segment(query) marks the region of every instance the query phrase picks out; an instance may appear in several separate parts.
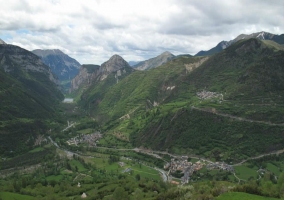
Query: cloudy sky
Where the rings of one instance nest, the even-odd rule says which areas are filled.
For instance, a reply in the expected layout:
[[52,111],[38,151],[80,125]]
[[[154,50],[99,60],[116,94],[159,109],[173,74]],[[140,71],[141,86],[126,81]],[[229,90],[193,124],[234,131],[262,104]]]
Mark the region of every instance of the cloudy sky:
[[156,56],[168,50],[174,54],[194,54],[201,50],[210,49],[222,40],[230,40],[242,33],[249,34],[254,32],[265,31],[277,34],[284,34],[284,1],[276,0],[238,0],[234,1],[224,0],[0,0],[0,38],[7,43],[18,45],[29,50],[38,49],[59,49],[76,59],[82,64],[101,64],[114,54],[118,54],[128,61],[143,60]]

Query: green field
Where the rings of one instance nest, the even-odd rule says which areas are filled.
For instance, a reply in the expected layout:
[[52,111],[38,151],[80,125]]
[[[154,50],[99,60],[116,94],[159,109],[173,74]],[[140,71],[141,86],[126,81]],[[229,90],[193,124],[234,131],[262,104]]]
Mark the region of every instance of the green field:
[[48,181],[53,180],[60,181],[64,178],[62,177],[64,176],[60,175],[55,176],[57,175],[53,175],[46,177],[47,182]]
[[83,172],[87,170],[88,169],[84,168],[84,167],[78,160],[74,160],[74,159],[70,161],[70,163],[71,167],[72,167],[76,168],[76,166],[79,172]]
[[36,200],[36,198],[31,196],[18,194],[9,192],[0,192],[0,196],[1,200]]
[[264,197],[256,195],[249,194],[240,192],[228,192],[230,193],[225,193],[221,195],[216,199],[219,200],[276,200],[276,198],[272,198]]
[[85,129],[77,131],[78,133],[85,134],[89,134],[94,132],[94,129],[90,128],[86,128],[88,129]]
[[235,168],[236,175],[241,179],[247,180],[251,177],[256,178],[258,177],[257,168],[250,168],[244,165],[240,166],[233,167]]
[[[267,163],[267,167],[266,165],[267,170],[268,170],[278,176],[281,174],[281,173],[278,167],[271,163]],[[282,165],[281,167],[283,167]]]

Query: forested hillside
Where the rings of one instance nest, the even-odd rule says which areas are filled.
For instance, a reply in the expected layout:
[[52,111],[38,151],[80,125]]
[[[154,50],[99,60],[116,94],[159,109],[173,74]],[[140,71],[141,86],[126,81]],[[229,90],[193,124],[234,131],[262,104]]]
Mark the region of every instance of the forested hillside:
[[0,45],[0,95],[0,116],[1,124],[0,129],[1,137],[0,141],[1,153],[15,151],[20,152],[28,146],[33,146],[33,141],[36,136],[45,132],[46,128],[42,120],[50,119],[55,116],[56,109],[59,101],[63,99],[63,94],[59,91],[57,78],[51,73],[49,68],[41,62],[37,56],[26,50],[16,46],[10,45]]

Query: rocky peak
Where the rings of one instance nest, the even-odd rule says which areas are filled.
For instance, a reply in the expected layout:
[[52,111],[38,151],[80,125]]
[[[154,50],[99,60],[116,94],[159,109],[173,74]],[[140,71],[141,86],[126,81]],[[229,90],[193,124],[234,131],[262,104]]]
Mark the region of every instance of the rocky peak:
[[171,53],[167,51],[159,55],[158,56],[145,61],[141,62],[134,66],[133,67],[139,70],[147,70],[149,69],[158,67],[167,62],[173,59],[175,56]]
[[99,65],[94,65],[91,64],[87,65],[83,65],[80,67],[79,74],[74,77],[71,81],[71,86],[69,92],[72,92],[78,89],[83,85],[84,85],[87,87],[95,80],[97,79],[99,75],[99,71],[100,67]]
[[45,57],[49,55],[65,55],[63,52],[58,49],[47,49],[43,50],[41,49],[38,49],[31,51],[38,56],[41,57]]
[[0,40],[0,44],[6,44],[1,38]]
[[168,51],[166,51],[164,52],[159,56],[172,56],[173,54]]
[[236,42],[242,39],[246,39],[255,38],[262,40],[269,40],[274,39],[272,38],[276,35],[267,32],[261,31],[263,32],[259,32],[246,35],[248,34],[242,34],[237,37],[232,41],[235,42]]
[[129,65],[121,56],[117,55],[113,55],[110,59],[102,64],[100,69],[101,73],[109,73],[114,72],[122,68],[126,67],[130,67]]
[[71,92],[75,91],[81,87],[88,87],[93,83],[99,81],[101,81],[108,77],[109,74],[114,73],[115,73],[115,77],[118,82],[118,77],[122,76],[122,74],[126,73],[130,69],[132,72],[132,68],[129,65],[121,56],[117,55],[113,55],[108,61],[104,62],[101,66],[97,65],[82,65],[80,69],[79,74],[71,81],[71,85],[70,92]]

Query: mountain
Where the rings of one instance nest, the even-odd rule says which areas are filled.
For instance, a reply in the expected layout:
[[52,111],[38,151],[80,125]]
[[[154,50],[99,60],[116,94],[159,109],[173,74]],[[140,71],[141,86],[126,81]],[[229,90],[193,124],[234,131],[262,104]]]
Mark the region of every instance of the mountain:
[[81,85],[83,85],[87,87],[99,76],[99,72],[100,66],[98,65],[94,65],[90,64],[88,65],[83,65],[80,67],[79,74],[74,77],[71,81],[71,83],[70,92],[71,92],[75,91],[79,89]]
[[211,49],[207,51],[202,51],[198,52],[195,56],[205,56],[214,54],[219,52],[225,49],[231,45],[235,43],[240,40],[246,39],[255,38],[262,40],[271,40],[279,44],[283,45],[284,43],[284,34],[278,35],[273,34],[266,32],[256,32],[258,33],[247,34],[249,35],[243,34],[239,35],[239,36],[232,40],[228,41],[222,41],[219,43],[214,47]]
[[147,148],[168,150],[178,153],[192,153],[229,161],[237,160],[244,156],[251,156],[284,148],[283,106],[284,86],[284,51],[258,39],[239,40],[223,51],[212,56],[191,72],[176,80],[175,91],[168,99],[168,103],[160,106],[155,110],[149,112],[146,118],[142,115],[132,118],[128,131],[133,130],[130,135],[135,147],[146,144]]
[[133,70],[129,65],[121,56],[117,55],[113,55],[108,61],[104,62],[101,66],[97,65],[82,65],[80,69],[79,73],[71,82],[70,92],[76,95],[80,94],[89,87],[93,85],[93,87],[100,86],[104,85],[104,88],[112,85],[119,82],[119,80],[120,80],[133,71]]
[[174,59],[157,68],[146,71],[134,71],[116,84],[109,85],[105,87],[92,84],[81,96],[79,103],[95,119],[103,125],[106,132],[122,140],[131,142],[134,147],[143,147],[151,149],[164,150],[175,153],[184,154],[196,154],[219,160],[235,161],[248,156],[253,156],[284,148],[284,112],[283,108],[284,84],[284,71],[283,66],[284,52],[274,41],[266,41],[253,38],[238,41],[221,52],[210,57],[190,57],[182,56]]
[[0,44],[6,44],[4,41],[0,39]]
[[61,82],[61,84],[65,89],[70,87],[70,82],[78,73],[81,65],[79,62],[65,54],[61,51],[57,49],[51,50],[44,50],[38,49],[31,51],[35,54],[40,57],[43,62],[44,63],[51,68],[51,69],[58,77]]
[[106,78],[110,73],[118,71],[126,67],[128,68],[130,67],[129,65],[121,56],[117,55],[113,55],[110,59],[102,64],[99,71],[100,71],[101,78],[100,79],[102,80]]
[[0,153],[19,152],[27,150],[28,146],[33,146],[33,143],[38,134],[44,134],[47,128],[46,125],[43,121],[55,117],[56,110],[58,103],[63,99],[63,95],[59,90],[58,79],[51,71],[49,67],[44,64],[39,58],[39,57],[28,51],[17,46],[4,44],[6,45],[0,45],[0,127]]
[[158,56],[145,61],[143,61],[133,66],[133,68],[140,70],[148,70],[153,68],[158,67],[167,62],[170,60],[172,60],[175,56],[169,52],[165,51],[167,52],[165,52]]

